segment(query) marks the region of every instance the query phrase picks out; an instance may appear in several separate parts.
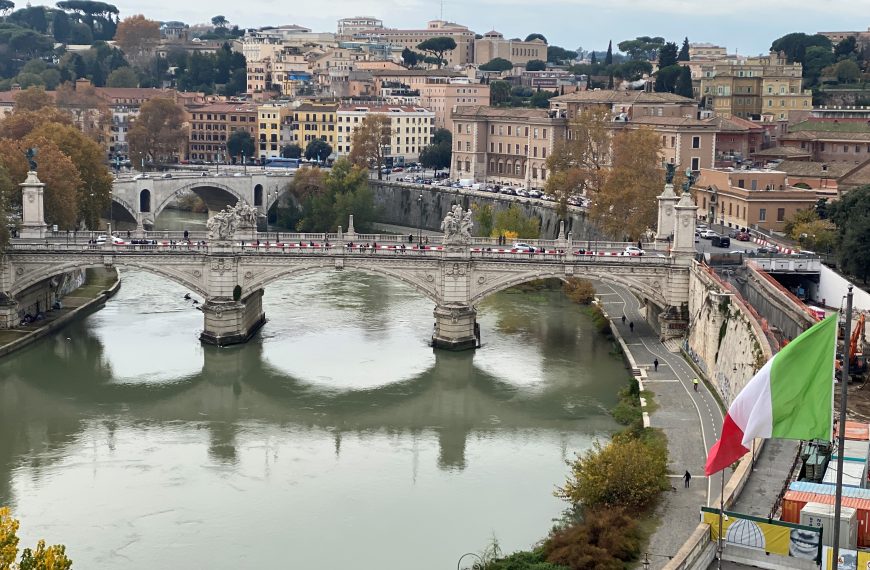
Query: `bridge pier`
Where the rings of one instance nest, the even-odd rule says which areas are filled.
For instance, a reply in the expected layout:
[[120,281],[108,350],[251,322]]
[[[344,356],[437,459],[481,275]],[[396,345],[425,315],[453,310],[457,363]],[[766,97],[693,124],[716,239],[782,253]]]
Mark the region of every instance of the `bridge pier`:
[[437,348],[457,351],[477,348],[479,344],[479,329],[476,322],[476,310],[473,306],[439,305],[434,309],[435,325],[432,340],[432,347]]
[[221,298],[207,299],[202,308],[204,319],[204,327],[200,337],[203,342],[220,346],[245,343],[262,327],[266,320],[262,307],[263,290],[259,289],[239,301],[229,300]]

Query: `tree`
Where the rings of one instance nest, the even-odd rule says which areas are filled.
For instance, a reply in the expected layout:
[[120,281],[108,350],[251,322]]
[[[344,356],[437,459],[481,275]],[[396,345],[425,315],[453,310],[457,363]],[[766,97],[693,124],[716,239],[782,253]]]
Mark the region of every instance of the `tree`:
[[678,61],[690,61],[690,47],[689,42],[687,37],[685,37],[677,58]]
[[299,231],[322,232],[335,231],[339,225],[345,225],[350,214],[354,215],[355,229],[364,232],[369,229],[375,213],[373,196],[368,184],[367,169],[351,164],[346,158],[337,159],[328,174],[319,169],[301,169],[286,189],[302,204],[301,211],[284,213],[286,219],[296,219],[294,228]]
[[595,299],[595,288],[591,281],[576,277],[572,277],[563,282],[563,290],[568,298],[579,304],[588,305]]
[[539,33],[531,33],[526,37],[524,41],[526,42],[530,42],[536,39],[538,39],[544,42],[545,43],[547,43],[547,40],[545,36]]
[[609,109],[587,108],[579,111],[568,127],[572,136],[557,143],[552,153],[547,160],[547,169],[550,173],[546,181],[545,190],[556,198],[558,212],[561,217],[566,216],[568,200],[576,195],[593,195],[601,191],[604,184],[610,144],[610,113]]
[[561,64],[568,61],[576,59],[578,55],[576,51],[567,50],[561,47],[552,45],[547,47],[547,62],[557,64]]
[[679,74],[675,83],[674,93],[681,96],[689,98],[693,98],[694,96],[692,81],[691,72],[688,66],[679,66],[680,68]]
[[628,563],[637,560],[640,556],[643,543],[643,535],[638,524],[636,513],[632,513],[622,508],[600,508],[585,511],[582,522],[554,531],[543,547],[546,561],[558,568],[609,570],[620,570],[632,566]]
[[490,85],[490,104],[493,106],[503,105],[510,102],[511,94],[511,87],[508,82],[499,80],[500,81],[493,81]]
[[404,65],[409,68],[416,67],[418,63],[418,57],[417,53],[406,47],[402,51],[401,55]]
[[547,66],[545,61],[540,60],[530,60],[526,65],[526,71],[541,71],[546,70]]
[[446,129],[437,129],[433,135],[433,142],[422,149],[419,156],[421,165],[426,168],[441,169],[448,168],[450,165],[452,149],[452,135],[450,131]]
[[832,42],[826,37],[818,34],[812,35],[808,35],[804,33],[791,33],[777,39],[772,42],[770,52],[784,52],[787,58],[791,62],[798,62],[803,63],[807,49],[813,46],[822,47],[832,52]]
[[513,63],[506,59],[497,57],[488,62],[479,66],[480,71],[485,71],[502,72],[507,71],[513,69]]
[[676,90],[676,84],[682,72],[683,67],[675,64],[667,67],[660,67],[656,73],[655,90],[657,92],[665,92],[674,93]]
[[513,239],[517,238],[522,239],[536,239],[540,237],[540,219],[532,217],[526,216],[517,204],[511,204],[509,208],[497,211],[494,216],[492,237],[503,236]]
[[664,46],[665,42],[664,38],[660,37],[654,37],[642,36],[632,40],[627,40],[619,43],[618,47],[620,51],[628,54],[629,58],[633,60],[642,60],[653,61],[657,59],[659,50]]
[[317,160],[318,162],[325,161],[332,153],[332,147],[324,141],[320,139],[313,139],[306,145],[305,152],[305,158],[309,160]]
[[865,284],[870,273],[870,186],[864,186],[847,192],[838,200],[828,206],[830,220],[837,226],[837,251],[838,265],[842,271],[856,276],[862,279]]
[[46,547],[44,540],[40,539],[35,552],[28,548],[24,548],[19,565],[14,565],[18,550],[19,539],[17,535],[19,527],[19,521],[13,518],[6,507],[0,507],[0,568],[18,568],[22,570],[69,570],[72,566],[72,561],[65,555],[65,545],[54,545]]
[[805,52],[803,66],[803,76],[808,86],[815,85],[818,81],[823,69],[827,68],[835,63],[835,56],[830,50],[823,47],[815,46],[810,46]]
[[530,106],[538,108],[548,108],[550,99],[559,94],[556,92],[552,92],[544,90],[537,90],[530,98]]
[[103,98],[98,95],[93,85],[81,85],[77,87],[74,83],[68,82],[60,86],[55,93],[55,102],[58,108],[69,113],[75,125],[94,140],[102,144],[106,142],[106,134],[112,118],[112,114]]
[[32,87],[19,91],[15,96],[15,104],[14,109],[16,112],[21,111],[37,111],[46,107],[54,107],[54,98],[45,91],[45,89],[38,87]]
[[391,131],[391,120],[388,116],[381,114],[369,114],[363,120],[362,124],[354,130],[351,141],[352,147],[349,159],[353,164],[367,169],[372,166],[378,170],[378,180],[382,180],[382,170],[384,166],[387,149],[390,145]]
[[594,199],[590,208],[590,215],[607,234],[614,236],[627,237],[632,241],[642,238],[649,228],[655,227],[657,212],[656,196],[660,191],[661,172],[659,168],[660,137],[652,130],[646,128],[624,129],[613,135],[611,167],[603,188]]
[[861,75],[861,71],[857,63],[850,59],[844,59],[836,64],[834,67],[834,72],[837,78],[840,83],[852,83],[857,81]]
[[236,159],[239,163],[248,162],[254,157],[256,152],[254,139],[248,131],[242,129],[238,129],[231,133],[226,142],[227,155]]
[[297,159],[302,157],[302,149],[298,144],[293,143],[282,146],[281,155],[284,158],[293,158]]
[[7,15],[14,10],[15,4],[10,0],[0,0],[0,12],[5,20]]
[[229,22],[223,15],[218,15],[211,18],[211,22],[214,27],[219,28],[226,28]]
[[137,168],[143,169],[146,162],[150,160],[157,162],[174,157],[187,138],[187,133],[184,125],[185,119],[183,109],[172,100],[167,98],[153,98],[142,105],[138,116],[132,121],[132,125],[128,131],[128,142],[130,150],[130,156]]
[[556,494],[571,504],[585,509],[608,508],[623,508],[629,511],[642,511],[651,506],[661,491],[668,488],[667,475],[667,450],[664,444],[654,439],[647,440],[630,435],[615,436],[606,447],[595,441],[591,449],[571,463],[571,476],[564,486],[558,489]]
[[160,27],[158,22],[146,19],[143,15],[139,14],[124,19],[118,24],[115,39],[117,44],[131,60],[136,61],[141,65],[147,57],[151,56],[160,40]]
[[673,66],[677,64],[678,58],[678,50],[676,44],[672,42],[668,42],[659,50],[659,57],[658,61],[660,70],[662,68]]
[[456,43],[451,37],[433,37],[435,38],[430,38],[417,45],[417,48],[430,55],[438,61],[437,66],[440,70],[444,61],[444,54],[457,48]]
[[857,42],[855,36],[848,36],[837,44],[834,50],[834,54],[838,59],[841,58],[847,57],[856,52]]
[[590,59],[590,63],[592,66],[596,66],[598,64],[597,59],[596,53],[593,51],[591,54]]
[[107,79],[107,86],[115,88],[133,88],[138,87],[139,81],[136,73],[132,68],[124,66],[114,70],[110,73]]

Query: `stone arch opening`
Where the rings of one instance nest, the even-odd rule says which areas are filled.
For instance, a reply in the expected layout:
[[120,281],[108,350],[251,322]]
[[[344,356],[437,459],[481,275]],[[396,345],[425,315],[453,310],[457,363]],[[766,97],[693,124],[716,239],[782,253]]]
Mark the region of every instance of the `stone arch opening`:
[[151,212],[151,192],[147,189],[142,189],[139,194],[139,212],[143,213],[147,213]]
[[263,188],[261,184],[257,184],[254,188],[254,206],[263,206]]
[[210,216],[222,210],[228,206],[233,206],[240,201],[245,202],[247,201],[232,188],[212,182],[203,182],[187,185],[179,188],[168,195],[153,209],[153,219],[156,220],[167,206],[176,199],[181,194],[188,191],[192,192],[201,199],[205,204]]

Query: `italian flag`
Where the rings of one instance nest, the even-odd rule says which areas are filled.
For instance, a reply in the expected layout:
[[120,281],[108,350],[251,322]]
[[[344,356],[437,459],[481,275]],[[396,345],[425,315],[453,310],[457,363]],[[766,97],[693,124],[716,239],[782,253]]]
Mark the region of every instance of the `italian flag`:
[[831,439],[832,431],[834,363],[837,328],[837,315],[833,315],[811,327],[786,346],[764,365],[735,398],[724,419],[721,438],[710,450],[705,467],[705,474],[709,476],[726,468],[747,453],[754,438],[813,439]]

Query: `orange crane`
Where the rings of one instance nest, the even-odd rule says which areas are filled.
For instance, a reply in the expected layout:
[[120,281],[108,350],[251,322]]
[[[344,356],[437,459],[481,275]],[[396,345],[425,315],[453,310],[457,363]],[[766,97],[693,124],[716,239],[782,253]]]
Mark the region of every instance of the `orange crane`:
[[867,362],[864,356],[865,313],[860,313],[850,339],[850,375],[855,376],[863,376],[867,371]]

